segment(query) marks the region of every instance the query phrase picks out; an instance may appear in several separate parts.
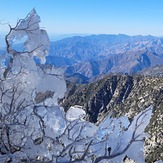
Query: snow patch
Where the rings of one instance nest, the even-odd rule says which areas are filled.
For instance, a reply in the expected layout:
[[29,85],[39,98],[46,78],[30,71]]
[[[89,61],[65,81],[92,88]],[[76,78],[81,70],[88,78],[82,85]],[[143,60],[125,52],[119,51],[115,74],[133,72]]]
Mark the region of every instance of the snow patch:
[[83,118],[86,114],[86,113],[82,108],[82,106],[76,105],[75,106],[71,106],[67,112],[66,117],[67,120],[72,121],[76,120],[77,119],[83,119]]

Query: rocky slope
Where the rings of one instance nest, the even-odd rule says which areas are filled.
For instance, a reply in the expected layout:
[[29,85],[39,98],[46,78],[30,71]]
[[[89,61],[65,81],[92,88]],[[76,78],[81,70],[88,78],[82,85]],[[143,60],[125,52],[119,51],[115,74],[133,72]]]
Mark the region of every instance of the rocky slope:
[[93,83],[80,85],[75,84],[68,82],[68,89],[63,100],[59,101],[66,110],[73,105],[82,105],[87,112],[86,119],[90,121],[98,124],[104,117],[110,113],[112,113],[112,116],[117,116],[126,115],[132,120],[133,116],[142,110],[146,108],[151,105],[153,106],[153,115],[150,123],[146,129],[150,136],[148,140],[146,140],[146,162],[153,162],[157,160],[163,160],[163,141],[162,143],[163,137],[163,125],[162,121],[163,117],[163,78],[146,76],[148,77],[138,75],[134,76],[122,75],[111,75],[104,78]]
[[146,76],[152,76],[159,77],[163,77],[163,65],[158,65],[160,66],[155,66],[144,70],[139,73],[142,74]]

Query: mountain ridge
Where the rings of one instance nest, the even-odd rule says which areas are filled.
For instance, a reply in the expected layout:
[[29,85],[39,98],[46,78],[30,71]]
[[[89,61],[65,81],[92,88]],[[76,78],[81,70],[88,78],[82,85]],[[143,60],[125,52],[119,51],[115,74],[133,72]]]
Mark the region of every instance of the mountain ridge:
[[49,52],[51,54],[47,58],[47,64],[48,64],[65,68],[65,76],[72,76],[77,73],[78,73],[90,79],[95,77],[99,75],[113,73],[130,73],[128,74],[136,73],[150,67],[163,64],[163,38],[156,37],[152,36],[140,36],[142,35],[135,36],[131,36],[120,34],[118,35],[98,35],[84,36],[86,37],[79,36],[68,38],[58,41],[51,43],[51,48]]

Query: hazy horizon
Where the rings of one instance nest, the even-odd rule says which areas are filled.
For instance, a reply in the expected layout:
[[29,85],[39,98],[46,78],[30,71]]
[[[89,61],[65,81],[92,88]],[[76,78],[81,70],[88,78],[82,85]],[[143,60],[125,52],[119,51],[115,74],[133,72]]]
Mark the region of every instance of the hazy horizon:
[[[122,33],[114,34],[116,33],[110,33],[102,34],[104,33],[95,34],[91,33],[93,34],[75,33],[61,34],[57,33],[57,34],[52,33],[48,33],[50,41],[58,41],[66,38],[78,36],[82,36],[82,37],[94,35],[117,35],[121,34],[121,35],[136,36],[140,36],[138,35],[143,36],[148,36],[159,37],[163,37],[163,36],[145,35],[140,35],[142,34],[134,35],[130,35]],[[4,38],[7,33],[3,32],[5,33],[1,32],[0,37],[0,48],[4,48],[5,46],[5,40]]]

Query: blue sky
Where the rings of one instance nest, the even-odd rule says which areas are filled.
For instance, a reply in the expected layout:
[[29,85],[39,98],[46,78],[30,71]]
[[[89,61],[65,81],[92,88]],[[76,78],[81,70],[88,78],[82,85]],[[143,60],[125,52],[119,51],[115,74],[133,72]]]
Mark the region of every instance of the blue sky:
[[[139,35],[137,34],[148,35],[163,36],[163,0],[0,0],[0,20],[5,20],[2,22],[8,22],[12,25],[14,25],[18,18],[24,18],[34,7],[40,16],[42,21],[41,23],[41,27],[45,27],[49,34],[70,34],[74,33],[85,34],[116,34],[121,33],[131,35]],[[0,26],[0,31],[2,32],[8,30],[7,26]]]

